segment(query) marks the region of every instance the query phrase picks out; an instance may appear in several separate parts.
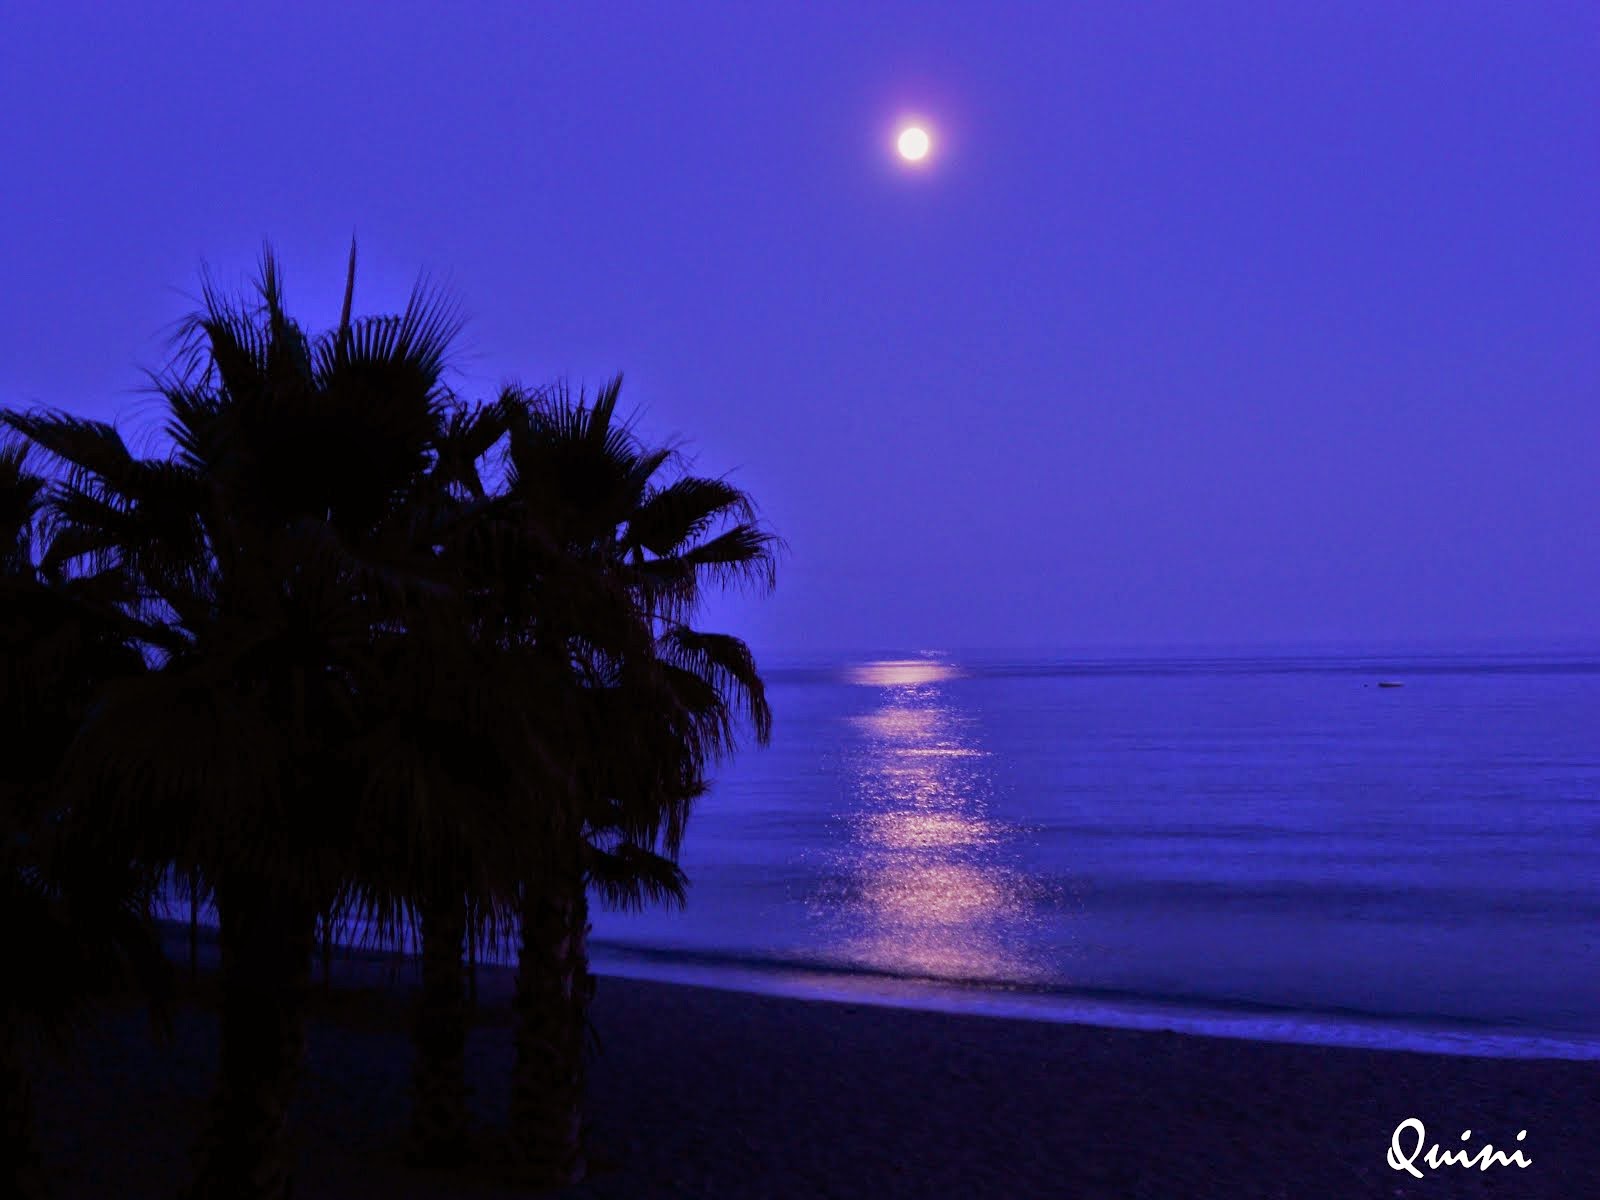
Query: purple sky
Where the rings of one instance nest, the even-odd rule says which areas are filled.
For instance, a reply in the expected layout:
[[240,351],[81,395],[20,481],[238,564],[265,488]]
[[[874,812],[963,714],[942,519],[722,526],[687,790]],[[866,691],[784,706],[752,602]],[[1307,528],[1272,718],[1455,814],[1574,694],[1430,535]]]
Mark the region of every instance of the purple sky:
[[[317,325],[334,320],[347,239],[360,236],[359,310],[396,308],[419,267],[445,278],[471,317],[457,387],[485,395],[502,380],[599,379],[620,369],[647,433],[688,437],[705,471],[734,470],[790,544],[776,597],[718,609],[714,620],[774,649],[1600,636],[1600,5],[1580,2],[1260,3],[417,5],[85,5],[12,2],[0,17],[0,404],[48,404],[149,423],[140,367],[161,365],[168,323],[189,308],[203,259],[227,282],[242,281],[268,235],[284,257],[293,307]],[[931,167],[910,172],[890,154],[897,117],[924,114],[938,139]]]

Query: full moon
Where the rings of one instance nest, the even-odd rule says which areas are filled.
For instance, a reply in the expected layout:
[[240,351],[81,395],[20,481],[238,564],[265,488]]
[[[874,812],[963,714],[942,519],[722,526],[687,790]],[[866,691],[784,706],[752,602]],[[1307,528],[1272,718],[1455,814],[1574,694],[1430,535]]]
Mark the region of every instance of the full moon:
[[912,126],[903,130],[898,136],[897,149],[902,158],[909,162],[919,162],[927,157],[931,147],[931,141],[927,131],[920,127]]

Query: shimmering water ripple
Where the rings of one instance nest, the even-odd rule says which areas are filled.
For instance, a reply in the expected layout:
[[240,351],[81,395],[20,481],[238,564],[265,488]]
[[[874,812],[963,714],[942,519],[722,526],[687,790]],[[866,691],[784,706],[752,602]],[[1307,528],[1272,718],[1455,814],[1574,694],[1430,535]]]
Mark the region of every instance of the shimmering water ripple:
[[956,675],[950,665],[924,660],[891,660],[867,664],[850,672],[852,683],[875,690],[875,709],[851,717],[843,764],[852,802],[838,817],[847,833],[818,855],[825,883],[808,901],[828,958],[898,975],[952,979],[1048,980],[1051,969],[1013,935],[1014,927],[1034,921],[1033,906],[1039,887],[1015,865],[1015,844],[1027,831],[995,821],[987,810],[993,787],[989,752],[980,745],[973,720],[941,685]]

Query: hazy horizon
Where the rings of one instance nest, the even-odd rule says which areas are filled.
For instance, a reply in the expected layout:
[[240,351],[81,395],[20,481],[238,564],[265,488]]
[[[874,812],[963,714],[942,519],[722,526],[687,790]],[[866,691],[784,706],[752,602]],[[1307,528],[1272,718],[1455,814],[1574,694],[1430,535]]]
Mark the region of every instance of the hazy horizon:
[[[490,394],[504,380],[627,378],[622,397],[649,436],[686,438],[703,473],[733,472],[789,546],[773,598],[718,602],[705,617],[770,653],[848,645],[1166,646],[1600,638],[1600,492],[1594,468],[1600,421],[1600,9],[1590,4],[1371,3],[1322,8],[1231,3],[1022,7],[637,5],[544,10],[506,3],[398,15],[382,5],[289,5],[255,13],[195,5],[14,7],[3,20],[0,152],[18,181],[0,200],[8,237],[0,248],[0,403],[150,420],[138,391],[209,261],[219,282],[243,285],[266,237],[284,258],[291,310],[315,326],[335,320],[351,231],[360,239],[357,311],[397,309],[421,267],[447,283],[470,317],[454,380],[466,396]],[[913,114],[932,129],[934,154],[917,170],[894,159],[894,130]]]
[[1117,657],[1209,657],[1296,655],[1319,657],[1402,655],[1426,656],[1580,654],[1600,653],[1600,634],[1533,637],[1500,636],[1443,638],[1360,639],[1297,639],[1173,642],[975,642],[940,644],[895,643],[840,645],[785,645],[773,642],[752,644],[758,656],[794,661],[845,662],[899,655],[944,658],[954,661],[1012,655],[1044,660],[1054,656]]

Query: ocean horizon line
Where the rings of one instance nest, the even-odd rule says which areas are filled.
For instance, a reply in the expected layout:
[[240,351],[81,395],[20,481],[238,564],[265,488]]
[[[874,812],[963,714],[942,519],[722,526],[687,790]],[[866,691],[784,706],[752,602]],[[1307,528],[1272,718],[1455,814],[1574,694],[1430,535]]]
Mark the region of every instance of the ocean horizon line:
[[1156,639],[1079,642],[988,643],[975,641],[782,645],[750,641],[752,649],[763,662],[844,662],[927,657],[973,658],[983,660],[1013,657],[1028,660],[1068,658],[1091,660],[1126,658],[1197,658],[1356,657],[1395,655],[1426,657],[1484,654],[1489,656],[1556,655],[1600,655],[1600,633],[1576,633],[1565,635],[1490,635],[1465,637],[1328,638],[1170,641]]

